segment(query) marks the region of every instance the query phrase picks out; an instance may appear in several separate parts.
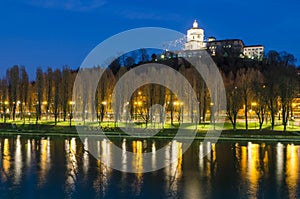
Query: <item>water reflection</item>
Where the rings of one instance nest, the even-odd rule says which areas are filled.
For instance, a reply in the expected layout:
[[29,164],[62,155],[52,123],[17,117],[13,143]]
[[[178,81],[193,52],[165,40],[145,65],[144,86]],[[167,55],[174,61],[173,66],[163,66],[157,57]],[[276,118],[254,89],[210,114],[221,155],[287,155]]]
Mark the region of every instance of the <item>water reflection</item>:
[[27,149],[26,158],[26,164],[28,168],[31,166],[31,143],[30,139],[27,140],[27,144],[26,151]]
[[[123,151],[118,157],[112,150],[112,142],[107,139],[97,141],[98,155],[104,158],[100,161],[94,158],[86,151],[92,147],[87,137],[83,142],[75,138],[58,139],[42,138],[29,138],[23,135],[7,138],[0,138],[0,167],[0,188],[5,191],[0,192],[0,198],[8,198],[3,195],[9,191],[14,199],[14,192],[19,193],[28,188],[38,195],[42,195],[59,190],[64,185],[61,190],[64,194],[61,198],[83,198],[87,192],[91,198],[110,198],[111,194],[116,194],[115,198],[142,197],[151,193],[154,198],[223,198],[276,198],[300,198],[300,149],[299,145],[280,143],[225,143],[195,142],[186,153],[182,154],[183,143],[177,141],[165,142],[155,140],[120,140],[118,144]],[[152,173],[141,173],[146,163],[155,168],[158,160],[156,152],[161,146],[165,146],[164,151],[164,160],[169,166]],[[131,166],[138,172],[134,173],[119,172],[105,166],[113,161],[120,161],[124,168]],[[146,162],[142,155],[145,152],[153,152],[150,158],[151,163]],[[132,151],[135,155],[130,159],[125,152]],[[208,156],[202,156],[208,152]]]
[[51,167],[51,163],[50,144],[50,138],[46,138],[48,139],[42,139],[40,142],[40,170],[41,168],[40,175],[40,179],[39,186],[40,186],[44,185],[47,181],[47,174]]
[[289,190],[289,198],[297,198],[297,194],[296,189],[298,185],[299,187],[299,172],[300,174],[299,167],[299,146],[295,146],[294,144],[289,144],[287,145],[286,156],[286,160],[287,158],[286,165],[286,182],[288,186]]
[[178,197],[179,193],[178,194],[180,187],[179,189],[181,179],[182,177],[182,143],[174,140],[168,144],[165,150],[166,159],[167,163],[173,162],[172,163],[166,166],[164,170],[166,178],[166,186],[167,194],[171,197]]
[[70,140],[65,140],[65,145],[66,163],[66,183],[65,181],[66,189],[66,194],[67,192],[69,196],[72,196],[72,193],[75,191],[77,178],[78,168],[77,160],[76,156],[77,152],[76,146],[77,146],[75,137]]
[[280,143],[278,143],[276,147],[276,177],[277,186],[281,186],[282,181],[284,177],[284,145]]
[[97,198],[101,196],[105,196],[109,182],[110,172],[111,172],[111,168],[110,168],[105,165],[109,165],[111,162],[112,155],[111,150],[111,144],[112,144],[109,140],[105,139],[101,141],[97,141],[98,157],[101,157],[102,162],[99,160],[97,160],[97,177],[94,181],[93,183],[93,187],[97,195]]
[[133,157],[132,164],[133,168],[135,168],[135,175],[136,177],[131,186],[135,195],[140,195],[142,183],[143,183],[143,177],[142,173],[143,169],[143,142],[141,141],[133,141],[132,143],[132,147],[134,155]]
[[157,165],[156,162],[156,145],[154,141],[153,140],[152,147],[152,151],[151,149],[152,155],[151,159],[152,163],[152,169],[155,169]]
[[10,152],[9,140],[6,138],[5,140],[4,138],[3,154],[3,158],[2,162],[3,166],[3,174],[1,171],[2,175],[2,180],[5,181],[7,180],[7,177],[10,172],[11,161]]
[[89,167],[89,155],[88,151],[89,149],[88,138],[85,138],[83,145],[84,144],[83,160],[83,172],[85,177],[87,177],[87,175]]
[[20,136],[17,136],[16,142],[15,157],[15,164],[14,169],[15,167],[14,176],[14,183],[17,184],[19,183],[21,178],[22,172],[23,161],[22,160],[22,148],[20,140]]
[[210,142],[201,142],[199,145],[199,169],[201,172],[202,173],[206,175],[204,176],[210,176],[211,174],[213,168],[214,171],[214,167],[216,160],[216,153],[215,144]]
[[250,142],[249,142],[247,147],[248,157],[247,164],[248,162],[247,169],[247,173],[250,184],[249,187],[249,192],[251,196],[250,198],[256,198],[258,189],[258,181],[260,177],[260,173],[259,156],[259,145],[257,144],[253,144]]

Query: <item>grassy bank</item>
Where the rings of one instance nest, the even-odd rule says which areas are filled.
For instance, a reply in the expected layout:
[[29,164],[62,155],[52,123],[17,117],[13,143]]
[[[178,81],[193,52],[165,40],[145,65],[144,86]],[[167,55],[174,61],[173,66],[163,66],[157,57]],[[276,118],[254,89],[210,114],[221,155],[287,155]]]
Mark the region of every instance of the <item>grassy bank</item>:
[[[210,125],[199,125],[197,133],[195,137],[194,137],[191,129],[185,129],[185,134],[179,138],[182,139],[191,139],[202,140],[205,138],[213,140],[217,139],[225,141],[254,141],[287,142],[295,142],[300,143],[300,133],[294,129],[287,132],[285,132],[278,130],[279,126],[276,130],[272,131],[266,128],[261,131],[254,129],[250,128],[247,132],[243,129],[240,129],[234,132],[225,124],[223,131],[219,137],[207,131]],[[77,137],[78,135],[77,130],[74,126],[70,126],[66,123],[58,125],[54,125],[54,123],[34,124],[27,124],[5,123],[7,124],[0,123],[0,135],[17,135],[40,136],[58,136]],[[129,138],[129,137],[138,139],[143,138],[147,138],[156,139],[172,139],[177,135],[178,128],[167,127],[161,130],[153,137],[148,134],[146,129],[144,133],[133,135],[129,135],[121,131],[121,129],[117,127],[103,125],[102,127],[98,126],[78,126],[80,129],[83,135],[90,136],[96,136],[114,138]],[[148,131],[152,131],[149,128]]]

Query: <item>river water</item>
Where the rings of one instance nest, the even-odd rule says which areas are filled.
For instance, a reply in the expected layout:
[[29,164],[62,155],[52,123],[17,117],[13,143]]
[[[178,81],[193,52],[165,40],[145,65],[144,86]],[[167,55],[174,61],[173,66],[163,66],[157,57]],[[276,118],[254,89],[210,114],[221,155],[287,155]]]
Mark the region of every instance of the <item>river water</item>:
[[[166,156],[171,156],[175,153],[178,158],[176,162],[160,170],[147,173],[127,173],[118,171],[106,166],[92,156],[85,149],[88,137],[83,143],[80,139],[73,137],[31,137],[19,135],[21,136],[0,136],[0,198],[115,198],[252,198],[300,198],[300,146],[292,143],[219,142],[215,144],[195,141],[186,152],[182,154],[181,144],[175,141],[141,140],[126,140],[121,138],[115,141],[136,153],[141,153],[162,144],[166,145]],[[104,150],[108,159],[113,159],[114,154],[110,150],[113,143],[109,140],[102,140],[99,147]],[[133,166],[139,167],[143,165],[143,160],[139,159],[132,162]],[[200,159],[204,148],[212,152]]]

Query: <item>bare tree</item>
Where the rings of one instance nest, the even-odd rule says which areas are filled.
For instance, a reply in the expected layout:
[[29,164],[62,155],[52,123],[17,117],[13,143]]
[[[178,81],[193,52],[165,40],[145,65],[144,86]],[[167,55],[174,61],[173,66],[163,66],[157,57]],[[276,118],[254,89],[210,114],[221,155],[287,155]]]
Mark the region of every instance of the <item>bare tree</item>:
[[53,109],[55,121],[55,125],[57,125],[59,113],[59,108],[61,97],[60,99],[61,81],[62,81],[61,78],[61,71],[58,69],[57,68],[54,72],[54,76],[53,80],[54,86],[54,96]]
[[256,70],[257,76],[256,74],[257,80],[258,81],[254,81],[253,84],[253,90],[255,102],[252,105],[252,110],[253,108],[258,118],[259,124],[259,128],[261,132],[263,124],[264,123],[267,110],[267,98],[265,81],[263,76],[261,72],[257,71]]
[[20,108],[22,116],[24,122],[25,124],[25,117],[26,119],[25,113],[26,115],[26,107],[28,102],[29,84],[29,79],[28,75],[24,66],[21,66],[20,87]]
[[237,83],[235,81],[234,75],[231,71],[227,77],[223,74],[224,84],[226,88],[227,108],[226,114],[231,123],[233,127],[233,130],[236,131],[237,118],[238,112],[242,107],[243,99],[241,93],[241,88],[237,87]]
[[17,101],[19,96],[19,67],[16,65],[7,71],[8,86],[9,96],[9,100],[12,112],[12,119],[15,120],[16,114]]
[[51,68],[48,68],[45,77],[46,97],[47,104],[46,105],[47,117],[50,112],[50,111],[52,103],[53,93],[53,72]]
[[252,87],[253,83],[255,80],[255,70],[252,68],[244,69],[246,68],[241,68],[237,73],[236,80],[237,86],[240,90],[244,105],[244,111],[245,121],[246,131],[248,131],[248,113],[251,100],[253,96]]
[[42,111],[41,108],[43,97],[43,93],[44,81],[43,72],[41,68],[39,67],[36,72],[36,92],[37,96],[36,107],[36,125],[41,118]]
[[6,123],[6,118],[7,116],[6,111],[8,103],[7,100],[8,93],[8,89],[7,80],[5,78],[0,80],[0,84],[1,100],[1,107],[3,114],[3,122]]

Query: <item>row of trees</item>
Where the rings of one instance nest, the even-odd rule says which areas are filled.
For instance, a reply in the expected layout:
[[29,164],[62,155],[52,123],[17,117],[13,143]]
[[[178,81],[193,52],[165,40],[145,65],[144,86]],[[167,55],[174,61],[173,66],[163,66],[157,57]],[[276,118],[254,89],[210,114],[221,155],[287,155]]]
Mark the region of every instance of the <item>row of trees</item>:
[[[96,67],[86,70],[74,71],[66,66],[54,71],[49,67],[45,72],[41,68],[37,68],[35,81],[30,82],[24,66],[14,66],[7,70],[6,76],[0,80],[1,113],[5,123],[7,116],[14,120],[18,117],[23,120],[34,115],[37,122],[43,118],[54,118],[56,124],[59,119],[63,120],[72,119],[73,115],[85,120],[97,121],[102,122],[106,119],[113,120],[117,126],[118,121],[141,120],[147,125],[153,121],[164,125],[167,117],[172,125],[176,122],[198,122],[214,121],[214,106],[211,102],[209,91],[201,76],[191,64],[184,59],[167,53],[163,56],[154,54],[150,57],[145,49],[123,55],[113,61],[108,68]],[[268,114],[271,118],[272,130],[275,125],[275,117],[280,110],[282,114],[282,122],[285,131],[292,112],[292,105],[299,92],[299,80],[293,55],[284,52],[280,53],[271,50],[262,61],[241,58],[234,56],[218,56],[213,58],[223,76],[224,84],[226,88],[227,106],[226,112],[228,120],[232,123],[233,129],[236,130],[237,120],[242,109],[246,127],[248,131],[248,115],[250,110],[255,112],[261,130]],[[112,96],[115,85],[128,71],[144,63],[159,63],[167,65],[176,70],[188,80],[199,102],[197,105],[191,98],[181,99],[167,88],[171,87],[154,84],[145,85],[137,89],[128,100],[124,97],[129,87],[146,79],[146,74],[138,73],[123,87],[123,91],[119,92],[117,101],[113,101]],[[182,96],[189,96],[191,90],[173,79],[169,79],[165,74],[165,84],[174,84]],[[78,82],[73,93],[75,78],[78,73],[82,73]],[[97,85],[88,82],[98,81],[102,73],[101,79]],[[195,113],[195,106],[199,109],[200,113]],[[72,107],[76,104],[76,108],[73,114]],[[72,94],[76,96],[76,100],[72,99]],[[150,108],[157,104],[156,109]]]
[[299,93],[299,79],[295,65],[295,60],[294,56],[285,52],[279,53],[274,51],[270,51],[262,62],[253,62],[247,63],[235,62],[236,65],[243,64],[235,70],[226,70],[234,65],[234,58],[227,62],[227,66],[223,65],[219,68],[223,68],[224,80],[227,92],[227,115],[233,126],[234,131],[236,128],[237,118],[239,110],[243,109],[245,121],[246,130],[248,130],[248,112],[253,110],[256,114],[259,122],[260,131],[268,114],[271,119],[271,128],[274,129],[275,123],[275,118],[279,111],[282,113],[282,122],[285,132],[289,119],[293,116],[292,114],[293,102]]
[[6,76],[0,80],[1,115],[5,123],[7,118],[8,117],[14,121],[18,117],[23,120],[34,115],[37,123],[41,119],[42,115],[49,117],[52,115],[55,119],[56,124],[59,118],[66,120],[69,109],[68,105],[72,98],[72,88],[76,75],[76,71],[71,70],[70,68],[66,66],[61,69],[57,69],[54,71],[49,67],[45,73],[41,68],[37,68],[35,81],[30,81],[28,74],[24,66],[18,66],[16,65],[7,70]]

